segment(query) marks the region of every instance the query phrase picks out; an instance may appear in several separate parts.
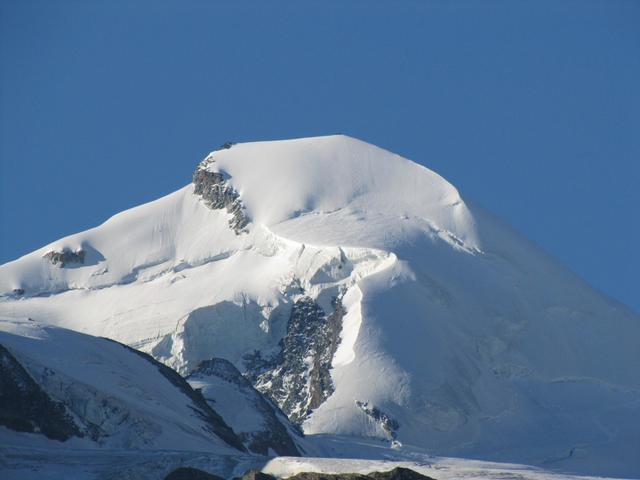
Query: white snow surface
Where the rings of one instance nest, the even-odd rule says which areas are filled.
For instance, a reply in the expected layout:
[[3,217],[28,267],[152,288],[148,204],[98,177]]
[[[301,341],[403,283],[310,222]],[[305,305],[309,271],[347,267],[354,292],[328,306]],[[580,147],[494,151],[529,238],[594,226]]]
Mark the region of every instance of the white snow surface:
[[[11,317],[31,317],[40,322],[116,339],[143,350],[185,374],[200,361],[215,356],[229,359],[242,371],[244,354],[276,351],[286,328],[288,313],[300,287],[329,312],[332,298],[341,294],[347,311],[331,374],[336,390],[303,425],[306,434],[388,438],[388,433],[354,402],[368,402],[399,422],[398,441],[426,449],[433,454],[523,463],[588,474],[640,477],[640,318],[634,312],[600,294],[490,214],[461,197],[457,190],[439,175],[411,161],[353,138],[340,135],[296,140],[247,143],[211,153],[207,168],[224,173],[239,196],[251,223],[246,232],[238,235],[229,228],[226,210],[210,210],[189,186],[160,199],[118,214],[96,228],[63,239],[0,267],[0,314]],[[64,249],[87,251],[84,264],[52,265],[42,255]]]

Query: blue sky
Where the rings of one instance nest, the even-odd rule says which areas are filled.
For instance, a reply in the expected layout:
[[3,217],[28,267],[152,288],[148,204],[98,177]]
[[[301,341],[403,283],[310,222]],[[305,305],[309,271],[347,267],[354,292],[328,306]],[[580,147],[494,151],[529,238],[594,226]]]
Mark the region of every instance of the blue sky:
[[0,262],[8,261],[60,237],[95,226],[117,212],[171,192],[189,182],[192,168],[208,151],[227,140],[242,141],[296,137],[341,132],[375,143],[426,165],[450,180],[464,195],[494,212],[596,287],[640,312],[640,221],[640,1],[442,1],[367,2],[117,1],[65,1],[1,0],[0,13]]

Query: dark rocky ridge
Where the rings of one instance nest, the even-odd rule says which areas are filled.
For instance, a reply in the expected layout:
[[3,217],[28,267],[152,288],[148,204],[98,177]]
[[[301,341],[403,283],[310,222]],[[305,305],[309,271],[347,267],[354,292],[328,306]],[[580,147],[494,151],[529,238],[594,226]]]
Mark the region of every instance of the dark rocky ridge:
[[288,456],[297,456],[301,454],[297,447],[292,435],[303,435],[291,425],[283,412],[269,401],[258,391],[252,385],[231,362],[220,358],[213,358],[203,362],[188,376],[187,380],[197,380],[206,384],[207,380],[213,381],[211,391],[205,391],[205,399],[215,406],[217,386],[223,381],[232,388],[238,395],[237,402],[245,402],[253,409],[259,413],[264,422],[263,428],[256,431],[246,432],[234,431],[241,438],[245,446],[252,452],[268,456],[270,449],[279,455]]
[[20,432],[39,433],[50,439],[61,441],[65,441],[73,436],[82,437],[83,435],[63,404],[52,399],[35,381],[21,364],[4,346],[0,345],[0,424],[12,430]]
[[[238,192],[228,183],[229,175],[223,172],[213,172],[208,170],[207,167],[214,163],[214,159],[210,156],[199,164],[193,174],[194,193],[202,198],[208,207],[212,209],[220,209],[225,208],[232,217],[229,221],[229,226],[238,234],[244,231],[246,227],[249,223],[249,219],[246,214]],[[232,143],[226,143],[221,148],[231,148]]]
[[334,310],[329,316],[312,298],[304,297],[295,302],[292,308],[285,336],[280,342],[281,350],[278,355],[271,359],[263,359],[259,351],[244,358],[248,377],[253,381],[256,388],[273,400],[287,415],[292,422],[299,425],[334,392],[334,387],[330,373],[332,360],[339,344],[343,318],[345,311],[339,298],[333,301]]
[[221,416],[211,408],[200,392],[193,389],[183,377],[171,368],[159,362],[149,355],[123,344],[110,340],[138,355],[154,365],[164,377],[191,399],[194,405],[192,409],[196,414],[206,421],[210,428],[210,431],[219,437],[229,445],[241,451],[246,451],[241,439],[235,433],[225,422]]
[[397,467],[389,471],[383,472],[373,472],[366,474],[349,473],[337,474],[330,474],[310,472],[303,472],[288,478],[287,480],[435,480],[431,477],[428,477],[413,470],[401,467]]
[[[389,471],[379,472],[373,472],[365,474],[353,473],[342,473],[334,474],[315,472],[304,472],[288,477],[287,480],[434,480],[433,478],[404,467],[397,467]],[[257,471],[252,470],[247,472],[240,477],[235,478],[234,480],[276,480],[277,477]]]
[[400,426],[398,422],[387,414],[379,409],[379,408],[366,402],[356,401],[356,405],[366,414],[381,426],[384,431],[389,435],[390,439],[395,440],[397,437],[397,431]]

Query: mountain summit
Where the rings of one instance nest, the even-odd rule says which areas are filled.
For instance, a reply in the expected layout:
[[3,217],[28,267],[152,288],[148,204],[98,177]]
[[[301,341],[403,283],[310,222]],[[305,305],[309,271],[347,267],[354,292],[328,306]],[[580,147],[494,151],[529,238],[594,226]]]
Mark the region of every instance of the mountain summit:
[[548,465],[567,470],[618,475],[639,475],[640,401],[640,317],[597,292],[493,216],[463,198],[454,186],[426,167],[345,135],[282,141],[228,144],[208,155],[195,169],[192,183],[163,198],[120,213],[96,228],[65,238],[0,267],[0,314],[5,317],[30,317],[47,324],[114,339],[142,351],[187,376],[213,357],[226,360],[277,408],[281,412],[306,433],[372,437],[392,443],[420,446],[436,454]]

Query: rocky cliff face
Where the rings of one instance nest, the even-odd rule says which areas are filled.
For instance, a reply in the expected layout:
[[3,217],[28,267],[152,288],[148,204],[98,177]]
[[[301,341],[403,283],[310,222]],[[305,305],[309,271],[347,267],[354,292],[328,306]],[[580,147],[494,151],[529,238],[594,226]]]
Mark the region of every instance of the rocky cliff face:
[[273,400],[287,415],[292,422],[300,424],[333,393],[334,387],[330,373],[332,360],[339,343],[343,317],[345,312],[339,299],[335,299],[333,303],[334,311],[328,315],[312,298],[304,297],[295,302],[291,311],[286,334],[280,343],[281,351],[273,358],[264,360],[259,352],[247,357],[248,376],[253,380],[256,388]]
[[258,392],[231,362],[220,358],[213,358],[203,362],[187,377],[187,381],[196,389],[202,393],[207,402],[221,414],[251,452],[267,455],[272,452],[285,456],[299,456],[300,452],[295,442],[301,440],[301,433],[290,424],[283,412]]
[[[199,164],[193,174],[194,193],[200,196],[211,209],[226,209],[231,216],[229,220],[229,226],[238,234],[244,231],[249,222],[238,193],[228,182],[229,176],[224,172],[213,171],[208,168],[216,161],[210,154],[206,159]],[[232,144],[224,144],[222,148],[231,148]]]

